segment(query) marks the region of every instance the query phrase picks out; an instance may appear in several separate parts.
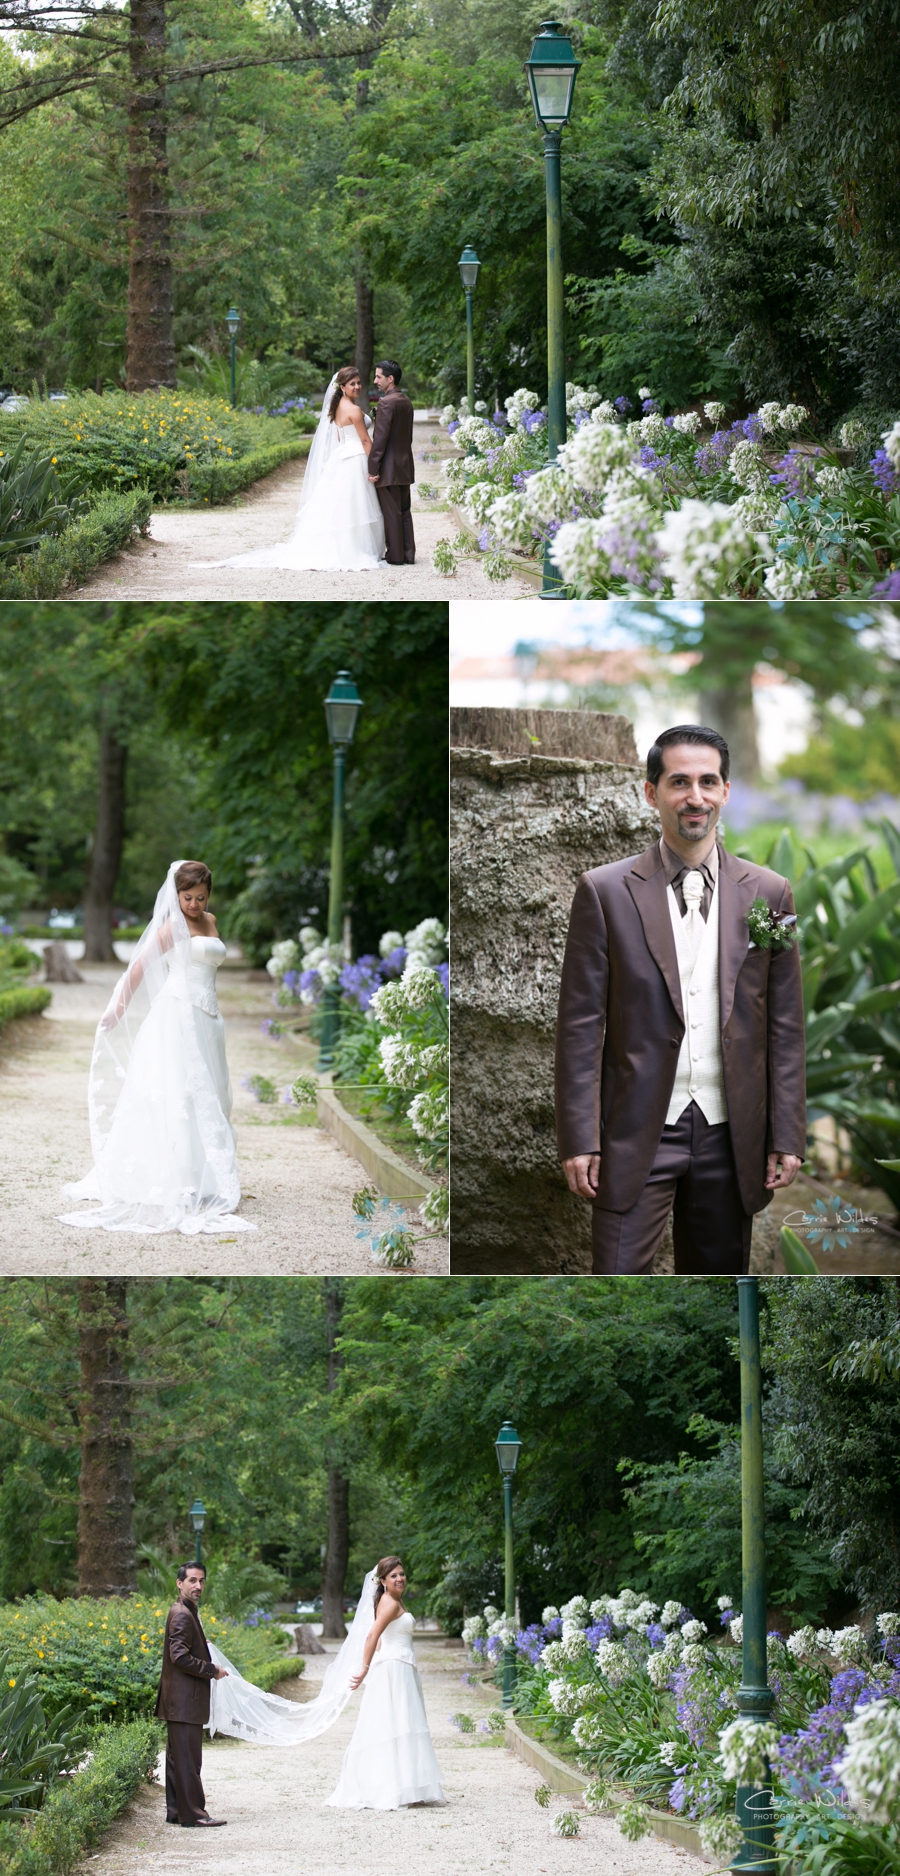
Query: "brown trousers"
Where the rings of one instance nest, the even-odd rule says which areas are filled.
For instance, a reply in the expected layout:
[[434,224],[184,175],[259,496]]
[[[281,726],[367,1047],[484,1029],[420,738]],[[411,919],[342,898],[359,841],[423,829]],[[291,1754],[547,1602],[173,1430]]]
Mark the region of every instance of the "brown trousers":
[[201,1778],[203,1726],[199,1724],[168,1721],[167,1727],[166,1774],[166,1808],[168,1820],[185,1825],[194,1824],[198,1818],[206,1816],[206,1804]]
[[380,483],[375,486],[383,517],[386,539],[386,559],[389,564],[397,565],[415,562],[415,542],[411,509],[411,494],[409,486],[393,485],[382,487]]
[[748,1273],[753,1218],[742,1210],[728,1123],[710,1126],[693,1101],[673,1126],[665,1126],[651,1171],[637,1203],[625,1214],[593,1208],[593,1273],[598,1274],[649,1274],[669,1216],[672,1211],[676,1273],[698,1275]]

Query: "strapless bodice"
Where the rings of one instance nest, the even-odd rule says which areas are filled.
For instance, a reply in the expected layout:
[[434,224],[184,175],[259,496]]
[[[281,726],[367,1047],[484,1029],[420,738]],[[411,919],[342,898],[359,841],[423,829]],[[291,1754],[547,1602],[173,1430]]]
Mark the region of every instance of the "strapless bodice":
[[338,431],[340,446],[342,453],[351,455],[356,454],[365,457],[365,452],[363,443],[354,424],[350,423],[338,427]]
[[169,994],[182,998],[215,1018],[219,1013],[216,992],[216,973],[226,954],[225,943],[216,936],[191,936],[188,956],[186,947],[179,946],[171,963],[166,988]]
[[396,1660],[405,1661],[415,1666],[416,1658],[412,1643],[415,1626],[415,1619],[407,1610],[390,1623],[383,1633],[373,1658],[372,1666],[386,1660]]

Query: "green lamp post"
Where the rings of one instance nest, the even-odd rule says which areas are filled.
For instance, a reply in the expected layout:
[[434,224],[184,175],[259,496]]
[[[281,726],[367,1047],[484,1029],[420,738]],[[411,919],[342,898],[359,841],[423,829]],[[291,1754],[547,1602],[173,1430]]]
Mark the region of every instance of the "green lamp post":
[[[357,719],[362,702],[350,673],[341,670],[334,679],[324,703],[329,739],[333,749],[333,812],[327,937],[330,945],[339,946],[342,935],[343,895],[343,835],[346,752],[353,739]],[[323,1023],[318,1068],[321,1072],[331,1067],[340,1026],[339,1009],[339,988],[336,983],[325,986]]]
[[240,322],[240,315],[237,309],[232,307],[226,315],[226,323],[230,338],[230,363],[231,405],[233,409],[236,405],[236,338]]
[[[769,1720],[775,1697],[767,1682],[765,1533],[758,1278],[738,1277],[740,1373],[741,1381],[742,1543],[742,1680],[735,1697],[741,1716],[763,1724]],[[743,1843],[730,1866],[735,1870],[760,1872],[762,1876],[776,1876],[773,1827],[775,1822],[771,1784],[764,1781],[738,1786],[735,1812],[744,1832]]]
[[[512,1482],[522,1444],[511,1422],[505,1421],[502,1426],[495,1442],[495,1449],[503,1482],[505,1541],[505,1615],[508,1621],[515,1619],[515,1580],[512,1519]],[[516,1653],[514,1644],[507,1642],[504,1648],[501,1706],[505,1709],[512,1708],[516,1679]]]
[[473,297],[480,265],[475,249],[471,244],[467,243],[460,258],[459,269],[466,300],[467,360],[467,397],[470,416],[474,413],[475,389],[473,309]]
[[205,1526],[206,1512],[202,1500],[196,1496],[191,1505],[189,1514],[195,1535],[195,1561],[198,1565],[202,1563],[202,1534]]
[[[569,120],[576,77],[580,67],[571,44],[558,22],[543,22],[525,66],[537,127],[543,132],[546,188],[547,250],[548,387],[548,459],[553,462],[566,438],[564,311],[564,281],[562,247],[561,162],[561,132]],[[560,598],[562,582],[545,549],[542,594],[543,599]]]

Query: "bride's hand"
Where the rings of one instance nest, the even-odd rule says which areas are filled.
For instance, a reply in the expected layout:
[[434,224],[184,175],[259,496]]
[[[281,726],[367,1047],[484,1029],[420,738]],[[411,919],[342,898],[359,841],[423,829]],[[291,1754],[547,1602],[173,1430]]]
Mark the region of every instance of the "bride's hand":
[[365,1677],[365,1669],[360,1674],[350,1677],[350,1684],[351,1690],[355,1690],[361,1683]]
[[107,1011],[101,1019],[99,1027],[104,1031],[110,1031],[116,1027],[120,1019],[119,1013],[115,1011]]

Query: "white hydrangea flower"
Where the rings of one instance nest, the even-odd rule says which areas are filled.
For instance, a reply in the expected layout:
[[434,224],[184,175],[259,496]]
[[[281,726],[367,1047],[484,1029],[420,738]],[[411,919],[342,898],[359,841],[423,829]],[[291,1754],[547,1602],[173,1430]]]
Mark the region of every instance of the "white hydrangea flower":
[[590,1607],[586,1598],[576,1595],[561,1607],[560,1614],[565,1624],[574,1624],[582,1628],[586,1626],[590,1611]]
[[900,1635],[900,1612],[888,1611],[876,1615],[876,1626],[879,1633],[885,1638]]
[[585,1630],[573,1627],[563,1635],[560,1645],[566,1660],[570,1662],[575,1662],[591,1654],[591,1646]]
[[684,1748],[676,1742],[669,1741],[661,1744],[658,1750],[658,1756],[669,1768],[674,1769]]
[[834,1637],[834,1633],[830,1628],[822,1627],[816,1633],[816,1645],[826,1653],[831,1653]]
[[674,1665],[672,1656],[665,1651],[651,1653],[646,1662],[646,1670],[653,1686],[660,1690],[667,1685]]
[[750,489],[769,487],[769,470],[758,444],[743,438],[735,446],[728,459],[728,471],[732,478],[739,486]]
[[681,1659],[683,1665],[691,1669],[701,1666],[706,1658],[706,1652],[702,1644],[694,1642],[685,1644]]
[[728,1626],[729,1639],[737,1644],[742,1643],[743,1631],[743,1614],[736,1614]]
[[848,1748],[834,1766],[835,1775],[845,1787],[853,1808],[872,1822],[887,1827],[900,1819],[900,1707],[887,1700],[877,1700],[855,1710],[854,1718],[845,1724]]
[[642,439],[642,419],[630,419],[625,426],[624,433],[627,439],[635,449],[640,446]]
[[555,1640],[548,1643],[542,1651],[540,1659],[541,1667],[551,1671],[561,1671],[569,1664],[560,1640]]
[[421,1053],[410,1044],[406,1043],[398,1035],[388,1035],[379,1042],[379,1053],[388,1086],[411,1089],[422,1078]]
[[707,1625],[696,1618],[692,1618],[683,1624],[681,1630],[682,1637],[685,1643],[694,1643],[702,1641],[702,1637],[708,1633]]
[[816,470],[816,479],[817,485],[822,494],[828,498],[838,498],[843,495],[845,487],[845,472],[837,466],[827,464]]
[[601,1730],[596,1713],[584,1712],[576,1720],[572,1729],[572,1735],[577,1745],[584,1750],[588,1750],[597,1744],[601,1734]]
[[649,1599],[643,1598],[630,1613],[629,1620],[629,1626],[635,1629],[643,1627],[652,1622],[659,1611],[659,1605]]
[[584,387],[571,383],[567,383],[565,388],[566,398],[566,410],[568,416],[574,416],[577,411],[582,410],[591,411],[600,400],[600,395],[595,386]]
[[787,1650],[794,1658],[798,1660],[812,1653],[816,1645],[816,1636],[814,1628],[809,1624],[797,1630],[788,1636],[786,1643]]
[[678,1623],[683,1605],[678,1600],[670,1599],[664,1603],[660,1617],[661,1625],[666,1628],[671,1628]]
[[882,433],[882,440],[886,452],[895,470],[900,471],[900,419],[898,419],[889,430]]
[[404,941],[402,933],[395,931],[388,931],[383,933],[379,941],[379,954],[382,958],[386,958],[394,951],[403,946]]
[[717,401],[711,401],[704,404],[704,413],[711,424],[716,428],[722,424],[727,413],[727,407],[724,403]]
[[847,449],[856,449],[867,443],[869,433],[866,424],[858,419],[850,419],[843,424],[840,433],[840,440],[841,446]]
[[452,438],[455,449],[465,453],[472,449],[483,456],[495,443],[496,435],[494,428],[483,419],[474,415],[461,418]]
[[286,973],[299,967],[300,953],[297,945],[292,939],[275,942],[271,955],[266,965],[266,972],[273,977],[283,978]]
[[730,1596],[726,1595],[718,1597],[716,1605],[720,1612],[723,1613],[729,1609],[733,1609],[734,1605],[734,1598]]
[[779,1736],[779,1728],[770,1722],[761,1723],[745,1718],[739,1718],[728,1725],[719,1736],[717,1759],[727,1779],[743,1783],[759,1783],[766,1775],[766,1759],[777,1757]]
[[764,433],[769,434],[774,434],[780,426],[781,418],[781,404],[776,400],[770,402],[766,402],[761,405],[756,413]]
[[486,1637],[487,1633],[487,1626],[483,1616],[477,1614],[467,1618],[463,1625],[462,1632],[462,1638],[466,1646],[470,1648],[474,1640]]
[[408,1007],[413,1010],[429,1008],[439,984],[434,967],[421,964],[410,957],[407,961],[401,980]]
[[599,1670],[614,1688],[620,1685],[634,1672],[635,1665],[626,1650],[619,1643],[606,1639],[598,1643],[595,1656]]
[[630,1609],[636,1607],[640,1600],[640,1598],[635,1591],[627,1587],[620,1590],[618,1594],[617,1601],[620,1606],[625,1609]]
[[474,412],[477,414],[483,414],[488,408],[486,401],[482,399],[474,401]]
[[542,1610],[541,1620],[542,1626],[546,1626],[553,1620],[559,1619],[560,1615],[560,1611],[555,1605],[549,1605]]
[[832,1652],[844,1666],[862,1663],[868,1660],[868,1649],[864,1633],[858,1625],[853,1624],[835,1632],[832,1637]]
[[740,495],[734,505],[735,514],[750,533],[760,532],[767,535],[769,529],[777,525],[779,501],[776,489],[767,481],[758,483]]
[[418,1138],[433,1140],[444,1137],[449,1121],[449,1088],[437,1088],[423,1091],[415,1096],[407,1110],[407,1116]]
[[497,1620],[501,1614],[499,1610],[494,1604],[485,1604],[483,1612],[485,1621],[489,1623]]
[[613,402],[605,398],[592,409],[591,418],[592,422],[618,423],[619,414]]
[[457,418],[458,413],[457,406],[451,403],[447,403],[441,410],[438,420],[441,426],[445,427]]
[[719,1867],[729,1867],[743,1843],[743,1827],[735,1815],[725,1814],[705,1818],[700,1824],[700,1842],[705,1855]]
[[413,928],[405,933],[403,941],[408,953],[406,972],[413,963],[432,966],[442,962],[447,942],[447,929],[438,918],[427,918],[422,920]]
[[479,480],[466,486],[463,497],[463,501],[466,514],[480,529],[488,520],[492,506],[498,499],[495,484],[489,480]]
[[[580,488],[599,492],[603,490],[612,470],[632,464],[634,454],[633,446],[620,425],[593,423],[584,426],[560,449],[558,461],[565,471],[569,487],[573,490]],[[531,492],[535,476],[528,485]]]
[[524,414],[536,411],[539,407],[539,400],[537,394],[524,388],[521,388],[504,400],[508,421],[511,426],[521,425]]
[[784,558],[779,558],[766,571],[763,583],[764,590],[772,598],[778,600],[789,600],[815,595],[815,579],[811,569],[787,562]]
[[646,386],[638,389],[637,394],[638,398],[642,401],[653,398],[654,394],[652,390]]
[[553,1679],[548,1686],[548,1695],[555,1712],[566,1717],[574,1717],[581,1711],[582,1703],[578,1696],[578,1691],[563,1679]]
[[670,1630],[666,1636],[664,1645],[663,1652],[671,1661],[680,1659],[684,1645],[680,1629],[675,1628]]
[[662,570],[672,582],[674,598],[713,598],[722,593],[746,564],[771,553],[769,540],[764,534],[749,530],[733,507],[719,502],[707,503],[690,498],[677,510],[669,512],[656,538],[662,558]]
[[640,435],[643,443],[657,449],[665,445],[668,440],[668,430],[664,419],[660,413],[651,413],[640,419]]
[[809,412],[807,408],[798,404],[789,404],[782,407],[779,416],[780,427],[790,432],[798,430],[809,417]]
[[700,418],[696,410],[674,414],[672,421],[672,429],[679,434],[693,436],[700,427]]
[[786,1652],[786,1644],[782,1637],[773,1632],[768,1634],[766,1638],[767,1656],[767,1662],[770,1667],[779,1663],[784,1659]]

